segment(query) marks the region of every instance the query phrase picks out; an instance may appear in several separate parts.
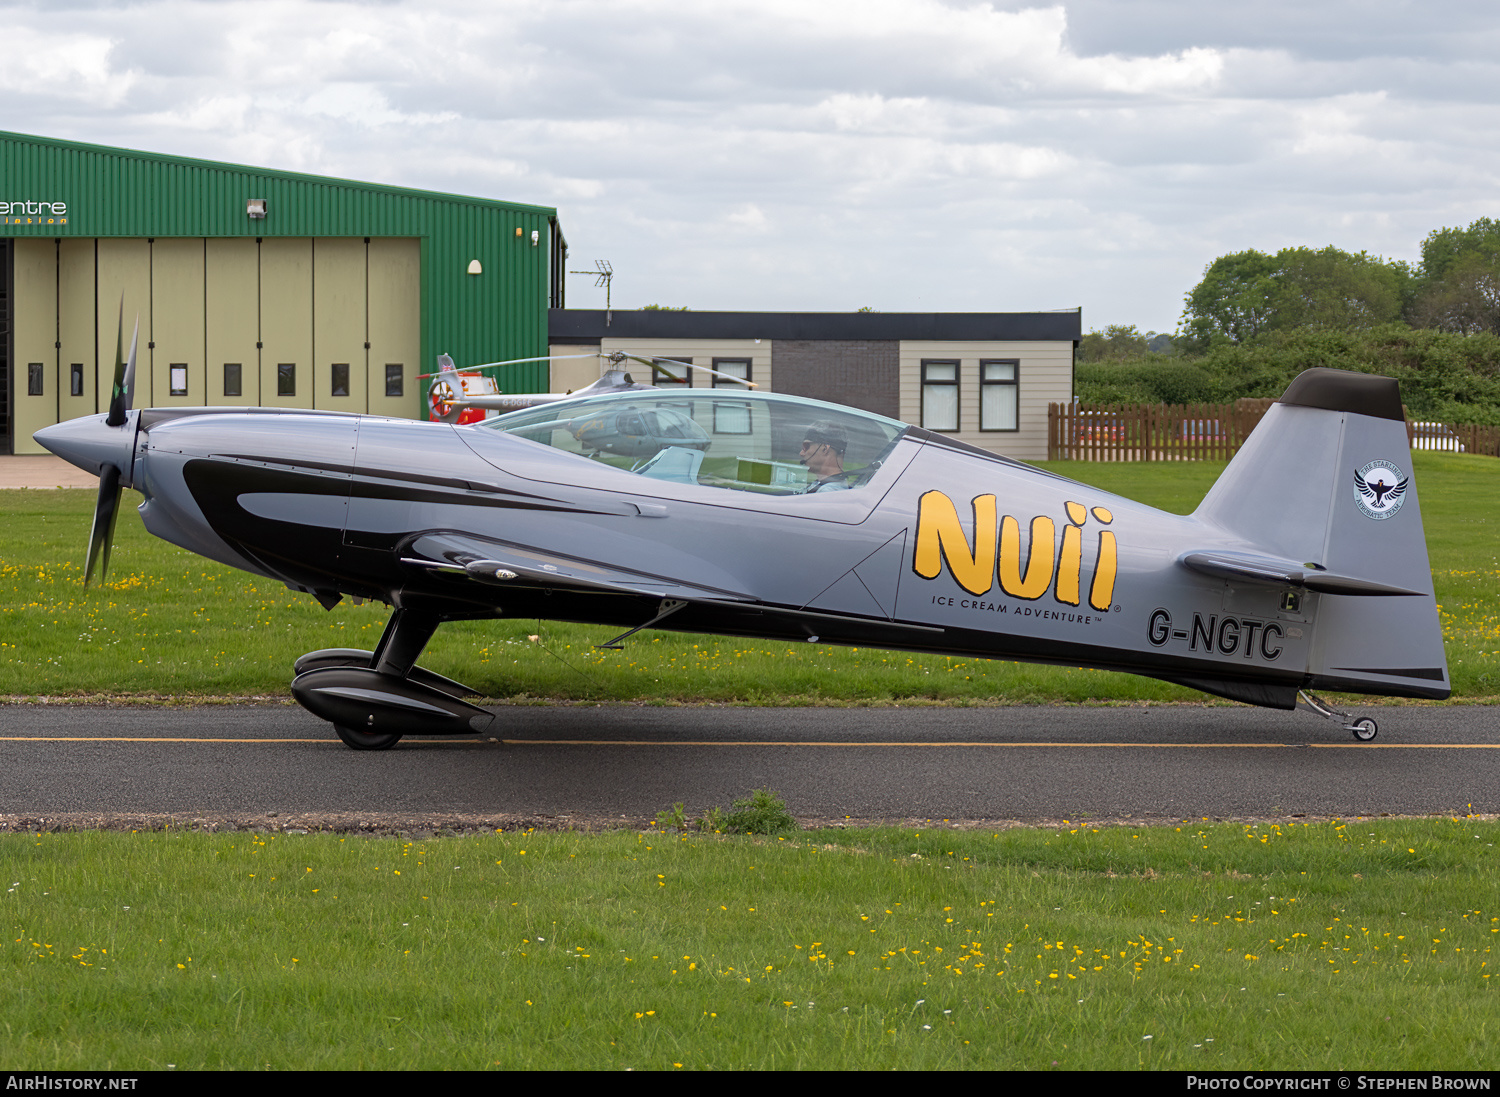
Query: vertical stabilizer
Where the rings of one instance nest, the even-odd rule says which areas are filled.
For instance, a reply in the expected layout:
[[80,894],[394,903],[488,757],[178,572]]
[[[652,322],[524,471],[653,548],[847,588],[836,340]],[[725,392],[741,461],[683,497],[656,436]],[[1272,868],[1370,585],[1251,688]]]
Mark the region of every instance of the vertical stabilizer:
[[1401,589],[1415,594],[1302,592],[1313,633],[1306,687],[1406,696],[1447,697],[1449,681],[1415,481],[1397,382],[1389,378],[1330,369],[1313,369],[1300,374],[1265,416],[1193,516],[1229,534],[1248,552],[1293,561],[1306,567],[1310,581],[1320,570],[1361,580],[1373,590]]

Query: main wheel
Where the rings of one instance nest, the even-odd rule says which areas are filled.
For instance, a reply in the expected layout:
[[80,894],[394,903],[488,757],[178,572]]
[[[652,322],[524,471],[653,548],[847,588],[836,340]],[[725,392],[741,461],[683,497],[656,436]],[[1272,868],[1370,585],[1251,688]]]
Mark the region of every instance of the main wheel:
[[402,733],[373,733],[335,724],[334,728],[340,739],[351,749],[366,751],[377,751],[391,749],[402,737]]
[[1348,727],[1357,741],[1366,742],[1375,739],[1378,729],[1376,722],[1369,718],[1361,718]]

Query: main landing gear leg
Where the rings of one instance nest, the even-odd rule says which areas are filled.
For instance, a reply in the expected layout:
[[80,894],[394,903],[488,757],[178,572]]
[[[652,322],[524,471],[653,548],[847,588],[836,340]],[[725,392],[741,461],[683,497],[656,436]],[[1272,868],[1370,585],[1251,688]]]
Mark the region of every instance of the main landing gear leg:
[[1378,732],[1378,724],[1372,719],[1367,717],[1352,719],[1349,713],[1334,709],[1319,698],[1307,691],[1299,691],[1299,699],[1298,706],[1325,718],[1343,721],[1344,730],[1350,731],[1357,741],[1368,742],[1374,739]]
[[416,666],[416,661],[441,622],[441,617],[428,611],[396,607],[374,652],[339,649],[311,653],[299,660],[298,675],[291,686],[294,698],[308,710],[333,724],[340,739],[353,750],[387,750],[407,734],[440,735],[472,735],[493,721],[493,714],[459,699],[462,694],[474,692],[463,685]]
[[390,678],[403,679],[407,677],[440,623],[439,618],[433,614],[397,607],[393,612],[372,656],[371,665],[378,673]]

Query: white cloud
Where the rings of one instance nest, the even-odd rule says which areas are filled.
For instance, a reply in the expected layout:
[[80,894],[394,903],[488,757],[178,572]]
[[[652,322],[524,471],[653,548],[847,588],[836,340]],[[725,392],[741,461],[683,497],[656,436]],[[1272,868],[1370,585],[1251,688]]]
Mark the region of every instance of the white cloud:
[[768,219],[763,211],[756,205],[752,203],[746,203],[728,215],[727,220],[731,226],[750,234],[760,234],[765,232],[769,225]]
[[116,70],[112,63],[112,42],[107,38],[87,33],[51,32],[22,25],[5,29],[6,60],[0,67],[0,88],[11,98],[57,99],[92,103],[105,108],[116,106],[128,95],[134,81],[133,74]]
[[[1428,230],[1493,214],[1500,155],[1493,146],[1500,25],[1469,4],[1268,0],[1249,21],[1240,10],[1182,0],[1068,0],[1044,5],[1017,0],[732,0],[690,7],[677,0],[391,0],[383,3],[295,0],[76,2],[63,9],[0,0],[9,61],[0,70],[0,129],[557,206],[577,259],[611,258],[617,304],[669,301],[698,308],[1026,309],[1083,304],[1086,324],[1170,328],[1204,265],[1227,250],[1327,244],[1412,259]],[[570,279],[571,303],[595,304],[590,282]]]

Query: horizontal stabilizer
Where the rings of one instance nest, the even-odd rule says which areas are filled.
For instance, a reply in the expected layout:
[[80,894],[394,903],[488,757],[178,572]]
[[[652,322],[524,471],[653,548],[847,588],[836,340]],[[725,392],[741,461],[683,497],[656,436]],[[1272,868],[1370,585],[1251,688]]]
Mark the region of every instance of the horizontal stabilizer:
[[1198,573],[1230,581],[1247,582],[1265,585],[1298,587],[1320,593],[1357,596],[1424,596],[1426,592],[1404,588],[1331,572],[1315,564],[1295,562],[1273,557],[1220,551],[1186,553],[1178,559],[1183,566]]

